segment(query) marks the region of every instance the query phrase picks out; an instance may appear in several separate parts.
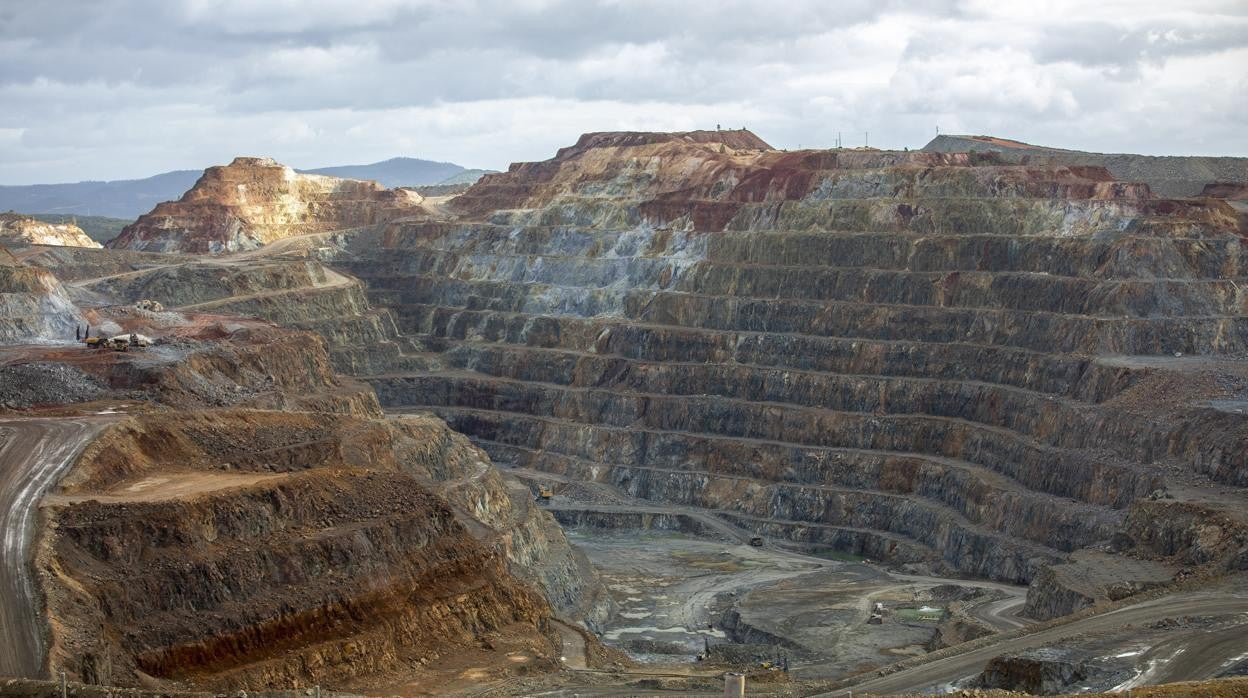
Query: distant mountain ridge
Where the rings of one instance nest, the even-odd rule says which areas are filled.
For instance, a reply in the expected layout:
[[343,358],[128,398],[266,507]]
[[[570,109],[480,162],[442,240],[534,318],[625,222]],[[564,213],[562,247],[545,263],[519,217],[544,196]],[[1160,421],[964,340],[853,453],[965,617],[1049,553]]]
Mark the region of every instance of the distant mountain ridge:
[[[0,185],[0,211],[11,210],[32,214],[88,215],[133,220],[163,202],[176,200],[192,187],[202,174],[202,170],[176,170],[141,179],[29,185]],[[387,188],[462,183],[469,178],[473,182],[489,170],[471,170],[456,164],[403,157],[397,157],[371,164],[326,167],[297,171],[354,179],[376,180]]]
[[336,166],[296,171],[311,174],[318,174],[350,179],[374,180],[388,188],[439,184],[467,170],[462,166],[447,162],[440,162],[404,157],[398,157],[366,165],[356,165]]
[[57,184],[7,185],[0,186],[0,210],[13,210],[25,213],[78,214],[116,218],[133,219],[164,201],[177,198],[194,184],[201,174],[201,170],[179,170],[135,180],[93,181]]

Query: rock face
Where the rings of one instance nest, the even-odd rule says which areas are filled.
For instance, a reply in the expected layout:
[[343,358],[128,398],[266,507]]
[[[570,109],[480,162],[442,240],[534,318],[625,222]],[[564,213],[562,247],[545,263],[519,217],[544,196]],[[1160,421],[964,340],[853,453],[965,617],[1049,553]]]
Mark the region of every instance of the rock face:
[[193,259],[151,268],[143,273],[127,274],[80,285],[83,290],[118,303],[135,303],[145,299],[187,311],[250,315],[291,327],[315,331],[327,339],[335,369],[348,374],[380,372],[402,363],[401,351],[413,348],[409,340],[400,337],[389,310],[371,307],[362,283],[312,260],[249,260],[243,263]]
[[5,250],[0,249],[0,344],[29,343],[73,338],[75,327],[82,322],[82,316],[62,285],[53,274],[43,269],[22,263]]
[[1171,580],[1175,571],[1157,562],[1136,559],[1089,550],[1075,552],[1065,563],[1045,568],[1036,576],[1029,589],[1023,615],[1041,620],[1046,620],[1069,614],[1104,601],[1115,601]]
[[1066,692],[1087,676],[1089,670],[1073,654],[1060,650],[1044,648],[1021,654],[996,657],[990,661],[979,678],[979,685],[984,688],[1009,690],[1034,695],[1052,695]]
[[[494,468],[485,453],[431,414],[383,417],[370,387],[335,374],[324,337],[236,316],[148,311],[122,305],[108,321],[133,332],[134,323],[158,323],[159,344],[139,352],[94,351],[76,345],[12,349],[0,374],[0,411],[95,400],[90,415],[129,411],[83,452],[43,510],[46,525],[34,550],[51,633],[45,671],[91,682],[137,685],[174,681],[221,688],[295,687],[317,683],[366,688],[417,680],[430,687],[473,666],[485,677],[554,669],[559,643],[547,621],[553,616],[596,623],[610,604],[586,558],[571,547],[551,515],[533,504],[528,488]],[[212,298],[223,287],[246,291],[257,278],[322,278],[320,265],[302,266],[302,275],[259,265],[252,275],[207,285],[201,293]],[[193,266],[183,278],[194,282],[202,272]],[[184,300],[206,302],[191,289]]]
[[270,159],[239,157],[226,166],[210,167],[193,187],[176,202],[162,203],[126,228],[108,245],[113,248],[165,252],[217,253],[253,249],[290,236],[371,225],[422,212],[420,195],[405,189],[389,190],[374,182],[301,174]]
[[53,625],[51,665],[97,676],[106,658],[111,658],[114,677],[133,683],[136,673],[223,687],[293,686],[302,681],[345,683],[362,675],[373,679],[458,648],[474,648],[490,633],[510,633],[545,657],[552,652],[544,631],[550,609],[540,595],[507,572],[506,559],[488,537],[473,537],[430,475],[464,460],[488,470],[464,439],[437,446],[443,423],[433,420],[391,426],[344,416],[244,411],[151,416],[123,422],[93,444],[51,500],[51,532],[40,557]]
[[[775,152],[747,131],[684,134],[591,133],[552,159],[489,175],[450,203],[457,220],[397,223],[353,236],[333,267],[365,281],[372,304],[392,310],[400,330],[426,351],[368,379],[385,407],[432,410],[482,445],[497,460],[617,485],[636,497],[711,509],[741,527],[907,565],[1025,583],[1075,550],[1116,536],[1133,502],[1169,484],[1169,472],[1197,483],[1179,498],[1200,499],[1216,484],[1248,485],[1246,416],[1219,406],[1245,390],[1241,363],[1223,375],[1219,358],[1248,350],[1247,297],[1240,291],[1245,259],[1239,214],[1222,200],[1158,200],[1144,184],[1118,181],[1100,166],[1016,165],[995,154],[857,151]],[[1232,513],[1243,504],[1223,502],[1213,509]]]
[[101,248],[100,244],[88,237],[84,231],[76,225],[47,223],[9,212],[0,215],[0,244],[71,246],[76,247]]

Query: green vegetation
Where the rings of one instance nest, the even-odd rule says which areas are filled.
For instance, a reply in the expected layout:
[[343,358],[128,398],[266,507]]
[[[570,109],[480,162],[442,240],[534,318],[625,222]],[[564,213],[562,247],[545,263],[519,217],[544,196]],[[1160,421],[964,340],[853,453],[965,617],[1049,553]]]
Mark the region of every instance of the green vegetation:
[[829,548],[817,548],[809,551],[810,555],[834,561],[854,563],[862,563],[866,561],[866,557],[844,552]]
[[101,243],[107,242],[117,236],[125,226],[130,224],[134,220],[96,216],[91,216],[56,214],[45,214],[26,214],[35,219],[50,223],[73,223],[77,225],[92,239]]

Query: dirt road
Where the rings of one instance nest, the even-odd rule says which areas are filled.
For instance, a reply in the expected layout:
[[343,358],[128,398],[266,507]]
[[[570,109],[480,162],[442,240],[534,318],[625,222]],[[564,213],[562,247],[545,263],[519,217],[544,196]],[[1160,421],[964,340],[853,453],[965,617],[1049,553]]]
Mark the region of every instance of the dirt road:
[[562,650],[561,658],[566,668],[577,670],[583,670],[588,668],[586,642],[584,637],[568,623],[552,618],[552,624],[558,632],[561,638]]
[[[990,659],[998,655],[1058,643],[1064,638],[1191,615],[1215,615],[1248,612],[1248,598],[1231,594],[1192,593],[1165,597],[1012,639],[924,664],[883,677],[862,681],[846,688],[818,695],[834,698],[855,694],[883,694],[917,692],[947,684],[978,673]],[[1148,682],[1196,680],[1209,678],[1208,672],[1224,663],[1227,653],[1242,653],[1245,639],[1242,635],[1230,637],[1217,633],[1195,633],[1185,637],[1182,642],[1169,647],[1165,657],[1159,657],[1154,675],[1146,677]],[[1186,663],[1172,660],[1185,654],[1193,657],[1217,655],[1216,660]]]
[[[900,581],[934,586],[949,584],[993,590],[1005,593],[1005,598],[980,603],[968,609],[969,614],[998,631],[1011,630],[1035,622],[1017,615],[1024,605],[1028,587],[973,579],[948,578],[890,573],[891,577]],[[583,511],[603,513],[647,513],[685,516],[695,520],[729,540],[738,543],[745,543],[754,535],[735,526],[722,519],[712,510],[648,502],[622,505],[583,503],[558,497],[545,508],[552,511]],[[832,564],[826,559],[786,549],[777,541],[770,541],[767,549],[772,555],[812,564],[820,568]],[[526,477],[566,482],[569,478],[525,469],[512,468],[508,471]],[[864,621],[869,612],[870,604],[864,606]]]
[[31,568],[31,544],[36,530],[38,503],[45,492],[56,483],[78,454],[105,425],[117,417],[94,417],[33,419],[19,418],[0,420],[0,530],[4,538],[0,542],[0,676],[21,677],[39,677],[42,673],[44,638],[40,608],[41,604]]

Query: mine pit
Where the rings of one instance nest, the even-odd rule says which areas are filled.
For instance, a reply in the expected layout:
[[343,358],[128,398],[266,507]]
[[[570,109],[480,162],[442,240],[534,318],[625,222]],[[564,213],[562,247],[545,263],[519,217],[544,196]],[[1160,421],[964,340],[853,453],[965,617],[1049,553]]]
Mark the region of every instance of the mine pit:
[[[604,518],[595,519],[595,525],[568,528],[568,540],[585,552],[610,592],[615,612],[599,630],[604,644],[619,649],[645,667],[695,669],[703,662],[749,668],[765,662],[788,659],[793,675],[813,679],[833,677],[882,665],[903,657],[925,654],[949,612],[945,603],[930,600],[957,590],[970,597],[981,590],[956,586],[957,580],[906,581],[868,564],[820,558],[773,547],[755,547],[742,542],[699,537],[681,531],[629,529],[629,517],[618,517],[621,528],[604,527]],[[882,623],[869,622],[878,613],[885,617]],[[1021,587],[1013,598],[1021,605]]]
[[[29,247],[1,266],[0,401],[11,474],[65,472],[45,496],[22,495],[14,509],[43,520],[0,570],[24,585],[27,558],[42,589],[12,609],[35,640],[15,661],[31,676],[45,667],[91,683],[234,692],[319,685],[370,695],[720,693],[724,672],[742,672],[764,694],[832,695],[991,688],[1037,692],[1106,690],[1243,675],[1248,624],[1248,330],[1240,270],[1248,267],[1242,222],[1215,198],[1167,200],[1096,165],[1075,167],[971,153],[774,150],[748,131],[676,134],[590,133],[546,162],[517,164],[444,201],[331,178],[305,178],[268,159],[243,158],[209,171],[183,201],[163,203],[106,249]],[[152,346],[107,352],[70,339],[88,320],[97,331],[153,337]],[[67,420],[82,420],[73,464],[54,456]],[[45,450],[44,457],[17,458],[15,445]]]

